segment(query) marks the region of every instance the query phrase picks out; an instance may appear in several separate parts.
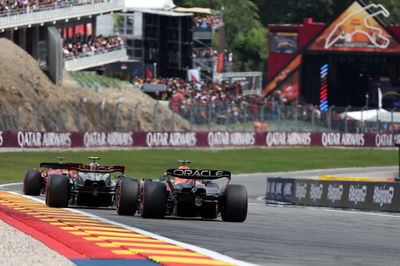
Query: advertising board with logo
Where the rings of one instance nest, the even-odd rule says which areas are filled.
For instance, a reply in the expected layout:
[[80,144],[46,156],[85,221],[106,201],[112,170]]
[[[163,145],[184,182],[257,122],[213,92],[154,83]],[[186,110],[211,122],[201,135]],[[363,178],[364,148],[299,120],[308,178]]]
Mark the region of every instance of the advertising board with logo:
[[370,4],[363,7],[360,3],[355,2],[346,10],[332,23],[320,35],[309,48],[309,50],[351,51],[366,52],[380,52],[391,53],[400,51],[400,44],[387,31],[379,22],[379,18],[389,17],[390,15],[389,11],[381,4]]

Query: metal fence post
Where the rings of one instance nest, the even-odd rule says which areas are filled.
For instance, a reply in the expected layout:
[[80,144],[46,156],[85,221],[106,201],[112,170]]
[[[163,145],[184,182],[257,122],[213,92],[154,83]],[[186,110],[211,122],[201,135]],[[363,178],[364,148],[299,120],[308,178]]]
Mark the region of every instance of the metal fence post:
[[96,113],[96,119],[97,123],[95,123],[96,131],[100,131],[100,122],[101,120],[100,109],[103,109],[105,103],[104,100],[103,101],[97,104]]
[[332,111],[335,107],[333,104],[328,110],[328,114],[327,112],[328,117],[327,118],[328,128],[331,132],[332,128]]
[[193,107],[197,105],[195,104],[194,103],[192,108],[190,108],[189,118],[190,124],[190,131],[193,131],[193,122],[194,124],[193,119],[193,109],[196,107]]
[[348,130],[348,119],[347,114],[348,110],[352,107],[350,105],[346,107],[345,110],[345,131],[347,134]]
[[175,111],[174,106],[172,106],[172,110],[170,111],[172,111],[171,118],[171,129],[169,130],[174,131],[175,127],[174,128],[175,120]]
[[119,100],[116,104],[115,118],[114,121],[114,129],[115,131],[119,131],[120,129],[120,125],[119,112],[119,108],[121,103]]
[[36,130],[39,131],[40,131],[41,127],[41,114],[40,109],[42,102],[43,101],[38,101],[36,104],[36,115],[37,113],[36,122]]
[[365,128],[364,113],[363,115],[364,111],[368,108],[368,106],[364,106],[363,108],[362,106],[361,113],[361,132],[359,133],[364,133],[365,129]]
[[395,107],[390,110],[391,114],[391,125],[393,125],[394,121],[394,113],[393,115],[394,111],[398,108],[396,107]]
[[63,99],[62,102],[61,100],[58,106],[57,119],[57,124],[58,126],[57,125],[58,130],[62,131],[65,130],[65,125],[62,112],[62,107],[64,103]]
[[140,129],[140,124],[138,114],[138,108],[140,103],[137,103],[135,107],[135,130],[139,131]]
[[156,131],[158,130],[156,118],[156,112],[158,108],[159,102],[158,102],[154,105],[153,114],[153,122],[152,131]]
[[20,130],[20,120],[19,107],[23,104],[24,104],[25,101],[22,99],[20,99],[16,104],[16,129],[19,130]]

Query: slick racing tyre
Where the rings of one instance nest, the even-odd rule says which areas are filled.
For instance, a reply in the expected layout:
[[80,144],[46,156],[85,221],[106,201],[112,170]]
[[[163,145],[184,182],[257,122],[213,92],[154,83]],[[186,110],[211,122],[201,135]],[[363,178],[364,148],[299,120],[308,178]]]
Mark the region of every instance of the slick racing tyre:
[[221,216],[223,221],[232,222],[244,222],[247,216],[248,201],[247,190],[245,186],[241,185],[236,185],[232,184],[227,186],[226,190],[223,196],[223,203],[222,207]]
[[136,213],[138,206],[138,198],[139,184],[137,179],[133,178],[124,178],[118,187],[116,195],[116,201],[117,213],[120,215],[133,215]]
[[42,180],[41,173],[35,170],[31,170],[26,172],[23,183],[23,191],[25,195],[29,195],[36,196],[40,195],[40,194],[42,187]]
[[48,182],[48,186],[46,192],[46,205],[50,207],[68,207],[69,197],[69,177],[68,177],[64,175],[51,175],[49,178]]
[[144,185],[141,204],[141,216],[144,218],[163,218],[165,214],[166,210],[166,188],[164,183],[160,182],[146,181]]

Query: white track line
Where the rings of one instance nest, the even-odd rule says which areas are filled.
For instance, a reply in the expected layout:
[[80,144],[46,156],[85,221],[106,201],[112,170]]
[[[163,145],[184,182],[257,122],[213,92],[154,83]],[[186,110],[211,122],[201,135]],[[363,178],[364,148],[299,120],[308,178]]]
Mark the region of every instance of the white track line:
[[[193,245],[185,243],[168,238],[137,228],[133,227],[104,218],[82,211],[74,209],[68,208],[61,208],[72,212],[79,213],[111,224],[116,225],[135,232],[146,235],[153,238],[169,243],[183,247],[202,254],[207,256],[213,259],[226,262],[232,264],[243,266],[254,266],[256,265],[242,261],[226,256],[214,251],[206,249]],[[10,191],[7,192],[37,201],[38,202],[45,203],[43,200],[33,197]],[[14,185],[12,184],[6,184],[0,186],[0,188],[9,185]],[[20,183],[13,183],[16,184],[22,184]]]

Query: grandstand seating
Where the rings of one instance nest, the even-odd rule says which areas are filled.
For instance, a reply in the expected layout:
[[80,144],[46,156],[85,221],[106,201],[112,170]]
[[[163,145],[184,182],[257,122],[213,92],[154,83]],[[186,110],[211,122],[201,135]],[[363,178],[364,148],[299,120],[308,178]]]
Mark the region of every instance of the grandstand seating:
[[82,17],[116,11],[120,10],[124,8],[124,0],[80,0],[78,1],[67,1],[62,5],[55,5],[57,4],[39,6],[34,9],[29,9],[29,12],[25,9],[24,13],[19,10],[12,10],[0,12],[0,30],[25,26],[29,26],[35,24],[41,24],[59,20],[65,20],[71,18]]
[[109,51],[102,53],[89,56],[75,58],[70,60],[66,60],[64,67],[66,71],[76,71],[107,64],[118,61],[123,61],[128,59],[126,47],[121,47],[121,48]]

